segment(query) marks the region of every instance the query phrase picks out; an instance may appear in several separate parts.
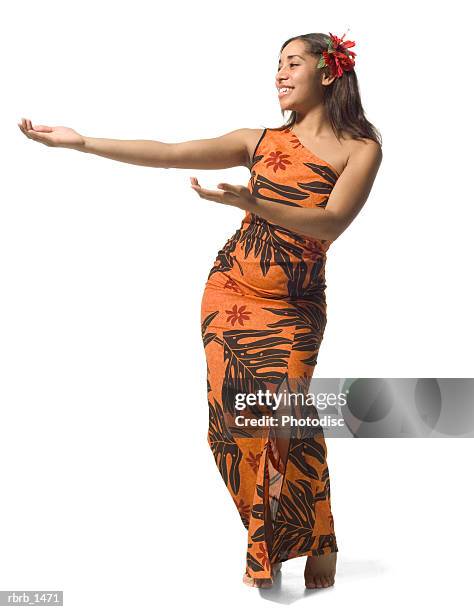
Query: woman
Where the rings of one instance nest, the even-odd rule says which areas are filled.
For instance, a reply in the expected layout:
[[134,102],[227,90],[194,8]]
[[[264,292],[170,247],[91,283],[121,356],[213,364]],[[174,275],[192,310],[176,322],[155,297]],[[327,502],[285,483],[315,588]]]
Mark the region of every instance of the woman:
[[[220,183],[217,191],[203,189],[193,176],[190,185],[201,198],[241,208],[245,213],[241,226],[219,251],[204,288],[201,313],[202,335],[206,358],[209,417],[208,441],[219,470],[249,535],[244,582],[256,587],[270,587],[284,560],[307,555],[304,577],[307,589],[334,585],[337,548],[330,502],[330,485],[323,428],[312,429],[258,421],[258,426],[250,418],[274,414],[277,394],[308,392],[326,322],[325,277],[326,250],[358,214],[368,197],[382,159],[380,135],[364,116],[354,66],[353,42],[336,36],[312,33],[291,38],[281,46],[276,81],[281,112],[292,111],[289,119],[281,128],[239,129],[217,138],[176,143],[99,139],[82,136],[68,127],[33,126],[26,118],[18,126],[27,137],[47,145],[72,148],[128,163],[165,168],[219,169],[245,165],[252,173],[247,187]],[[244,410],[237,408],[236,399],[253,397],[260,392],[274,393],[270,405],[260,397],[257,404],[244,401]],[[295,400],[287,407],[291,415],[301,414]]]

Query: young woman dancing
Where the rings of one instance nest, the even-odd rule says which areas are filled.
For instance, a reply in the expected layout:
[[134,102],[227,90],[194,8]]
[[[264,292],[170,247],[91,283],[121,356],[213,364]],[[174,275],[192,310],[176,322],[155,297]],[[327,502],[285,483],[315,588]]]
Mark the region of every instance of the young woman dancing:
[[[208,441],[219,471],[248,533],[244,582],[250,586],[271,587],[283,561],[307,555],[304,577],[306,588],[330,587],[335,581],[337,547],[330,498],[330,484],[324,430],[292,427],[285,431],[277,426],[243,427],[237,423],[236,394],[308,392],[326,323],[325,274],[326,252],[333,241],[349,226],[367,200],[382,159],[380,132],[364,117],[355,70],[354,42],[330,34],[312,33],[289,38],[281,47],[275,83],[282,114],[292,112],[283,126],[262,129],[238,129],[217,138],[174,143],[144,140],[121,140],[86,137],[67,127],[32,126],[30,119],[22,119],[18,127],[29,138],[50,146],[71,148],[128,163],[163,168],[220,169],[246,165],[251,175],[247,186],[220,183],[217,191],[203,188],[193,176],[190,185],[201,198],[236,207],[245,212],[241,225],[220,249],[205,284],[201,309],[201,328],[207,366],[207,386],[209,417]],[[262,406],[244,414],[263,415]]]

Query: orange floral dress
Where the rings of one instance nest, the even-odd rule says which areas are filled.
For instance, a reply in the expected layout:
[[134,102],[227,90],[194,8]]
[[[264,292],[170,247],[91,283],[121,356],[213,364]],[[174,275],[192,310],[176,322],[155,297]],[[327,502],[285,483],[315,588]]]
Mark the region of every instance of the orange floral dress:
[[[246,210],[241,226],[219,251],[205,284],[201,308],[201,329],[207,365],[207,385],[209,416],[208,441],[220,473],[248,533],[245,572],[249,577],[272,580],[272,566],[279,562],[305,555],[320,555],[338,551],[330,502],[330,483],[323,429],[296,425],[286,430],[287,453],[279,454],[275,438],[285,438],[283,430],[271,425],[255,427],[237,425],[235,416],[257,417],[277,413],[261,404],[238,411],[234,404],[238,393],[256,393],[260,390],[307,392],[313,374],[326,323],[325,262],[330,240],[316,240],[270,222]],[[325,207],[339,174],[333,167],[302,145],[290,128],[264,128],[254,152],[248,187],[252,194],[277,206]],[[294,415],[298,409],[289,407]]]

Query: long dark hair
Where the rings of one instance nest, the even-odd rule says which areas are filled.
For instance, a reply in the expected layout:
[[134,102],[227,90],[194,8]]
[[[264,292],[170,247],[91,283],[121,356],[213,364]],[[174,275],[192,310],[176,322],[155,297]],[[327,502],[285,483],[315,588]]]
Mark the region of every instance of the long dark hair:
[[[361,101],[356,74],[354,68],[348,71],[344,71],[342,76],[336,79],[328,86],[324,87],[324,104],[332,127],[338,138],[342,135],[343,131],[349,134],[356,140],[371,139],[382,145],[382,138],[380,132],[369,122],[365,116]],[[294,40],[300,40],[304,41],[307,52],[319,59],[323,51],[328,50],[329,36],[322,33],[310,33],[293,37],[285,41],[280,50],[280,54],[287,44]],[[292,110],[290,116],[284,125],[270,129],[283,130],[292,126],[296,120],[296,112]],[[329,77],[328,67],[322,68]],[[283,117],[285,112],[282,108],[281,112]]]

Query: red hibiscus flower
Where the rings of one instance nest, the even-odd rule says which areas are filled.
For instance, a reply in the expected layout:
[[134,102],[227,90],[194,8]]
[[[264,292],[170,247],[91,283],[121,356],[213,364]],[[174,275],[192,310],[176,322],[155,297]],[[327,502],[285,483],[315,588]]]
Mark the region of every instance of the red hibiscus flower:
[[343,72],[350,70],[355,66],[354,58],[357,53],[347,50],[355,45],[355,41],[343,41],[345,34],[340,38],[330,33],[330,42],[327,51],[323,51],[322,55],[324,59],[324,65],[329,67],[332,75],[338,77],[342,76]]

